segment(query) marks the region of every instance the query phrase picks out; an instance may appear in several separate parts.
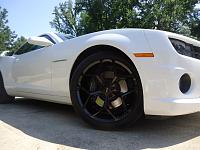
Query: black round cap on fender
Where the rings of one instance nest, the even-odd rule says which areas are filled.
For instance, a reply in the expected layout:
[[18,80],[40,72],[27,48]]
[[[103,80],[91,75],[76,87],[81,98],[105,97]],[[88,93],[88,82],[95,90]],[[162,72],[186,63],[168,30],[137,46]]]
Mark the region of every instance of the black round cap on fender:
[[179,88],[181,92],[185,94],[186,93],[188,92],[191,86],[191,80],[190,76],[186,73],[182,75],[179,81]]

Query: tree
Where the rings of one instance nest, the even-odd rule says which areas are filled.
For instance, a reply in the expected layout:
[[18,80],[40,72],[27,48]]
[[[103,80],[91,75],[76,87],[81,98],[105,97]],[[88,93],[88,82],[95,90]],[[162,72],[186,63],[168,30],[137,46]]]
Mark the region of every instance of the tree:
[[114,28],[131,27],[132,24],[136,24],[134,17],[136,12],[136,9],[134,12],[130,11],[133,6],[137,3],[137,0],[129,0],[128,3],[126,1],[106,0],[76,0],[75,6],[73,9],[72,5],[73,7],[71,0],[61,3],[57,6],[55,7],[53,12],[54,18],[50,23],[50,25],[58,31],[63,33],[80,35],[92,32]]
[[80,20],[80,24],[84,30],[85,33],[89,33],[91,32],[109,29],[117,28],[121,28],[137,26],[138,25],[137,20],[137,9],[133,8],[138,5],[138,1],[136,0],[129,0],[125,1],[115,0],[92,0],[94,1],[88,0],[77,0],[75,4],[77,4],[76,5],[75,9],[78,15],[79,13],[81,17]]
[[194,12],[194,8],[195,6],[198,2],[198,0],[150,0],[141,0],[140,3],[140,11],[141,9],[140,18],[140,23],[141,27],[148,28],[156,28],[162,30],[170,31],[180,33],[182,27],[188,26],[188,21],[189,17],[188,16]]
[[13,45],[13,43],[14,41],[17,36],[15,33],[16,32],[11,31],[11,30],[7,24],[8,22],[7,17],[7,13],[8,13],[6,9],[2,9],[0,6],[0,51],[11,50]]
[[25,37],[21,36],[22,37],[17,38],[13,43],[12,49],[10,50],[15,51],[16,51],[27,41]]
[[[140,0],[82,0],[76,0],[74,8],[72,7],[66,7],[64,12],[62,5],[67,3],[67,2],[59,4],[59,7],[55,7],[54,12],[60,12],[58,13],[54,13],[55,17],[51,24],[53,23],[57,25],[55,28],[60,32],[66,33],[69,29],[74,31],[78,35],[89,33],[102,30],[120,28],[145,28],[165,30],[183,34],[188,35],[193,34],[191,35],[196,36],[197,29],[199,32],[199,13],[195,13],[195,6],[200,0]],[[71,23],[68,23],[71,18],[70,16],[73,16]],[[69,9],[71,13],[64,15],[69,11]],[[65,19],[60,19],[65,15]],[[57,21],[58,17],[61,21]],[[69,4],[72,1],[68,1]]]
[[14,31],[11,31],[10,27],[6,24],[8,24],[8,18],[7,20],[8,12],[6,9],[2,9],[0,6],[0,54],[2,50],[3,51],[7,50],[11,51],[15,51],[27,40],[23,37],[21,37],[17,38],[17,33],[16,35]]
[[61,2],[57,8],[57,5],[54,9],[53,13],[52,13],[55,17],[50,23],[51,27],[55,28],[58,32],[62,32],[62,33],[75,35],[77,34],[76,27],[76,16],[74,11],[73,10],[72,1],[70,0],[69,1],[62,3]]
[[200,41],[200,9],[196,9],[190,16],[190,22],[189,20],[190,24],[191,25],[189,25],[191,29],[191,35],[198,38]]

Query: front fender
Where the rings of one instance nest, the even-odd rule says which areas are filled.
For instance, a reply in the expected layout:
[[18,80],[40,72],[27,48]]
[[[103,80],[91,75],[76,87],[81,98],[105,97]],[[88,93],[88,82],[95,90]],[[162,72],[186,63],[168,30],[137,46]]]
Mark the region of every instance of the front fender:
[[10,88],[14,86],[14,82],[12,74],[12,66],[15,60],[16,59],[12,56],[1,56],[0,59],[0,70],[4,83],[5,88],[7,92],[9,93],[9,91],[7,91]]
[[128,51],[133,46],[130,38],[124,35],[118,34],[111,33],[107,34],[103,34],[97,35],[88,39],[85,44],[88,45],[84,48],[86,49],[93,46],[100,45],[108,45],[119,49],[123,51]]

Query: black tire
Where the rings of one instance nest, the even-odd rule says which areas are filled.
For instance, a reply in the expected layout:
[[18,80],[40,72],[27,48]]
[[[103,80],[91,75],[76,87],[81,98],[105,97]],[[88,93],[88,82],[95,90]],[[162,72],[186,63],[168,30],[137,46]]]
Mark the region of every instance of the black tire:
[[0,104],[5,104],[9,103],[14,102],[14,100],[15,98],[11,96],[8,95],[5,89],[3,79],[0,71]]
[[82,118],[85,121],[91,125],[95,128],[100,129],[112,130],[113,129],[118,129],[130,126],[143,116],[144,113],[143,108],[143,96],[142,87],[139,75],[134,65],[126,58],[117,54],[109,52],[98,52],[100,53],[93,54],[84,59],[78,66],[75,70],[72,76],[70,84],[70,90],[72,103],[75,110]]

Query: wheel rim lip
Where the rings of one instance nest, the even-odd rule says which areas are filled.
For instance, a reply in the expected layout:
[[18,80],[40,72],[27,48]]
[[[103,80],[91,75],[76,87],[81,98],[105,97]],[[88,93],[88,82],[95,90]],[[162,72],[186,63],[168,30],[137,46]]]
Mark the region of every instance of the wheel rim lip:
[[[83,105],[83,101],[81,97],[80,90],[76,90],[76,94],[78,98],[78,102],[80,105],[82,109],[81,108],[82,113],[86,113],[88,117],[89,117],[98,121],[110,123],[108,122],[115,122],[120,121],[124,119],[129,115],[130,109],[135,109],[135,107],[131,106],[129,110],[128,111],[125,115],[123,114],[119,116],[117,120],[109,119],[103,119],[95,116],[94,118],[91,113],[86,109],[88,108],[83,108],[84,104]],[[91,68],[98,64],[103,62],[103,63],[108,61],[106,60],[110,60],[113,61],[110,59],[104,59],[107,61],[100,61],[102,60],[94,61],[92,64],[94,65],[89,64],[91,65],[89,65],[84,69],[83,74],[79,77],[79,81],[82,78],[84,78],[83,75],[84,74]],[[115,64],[114,62],[115,66],[116,64],[118,65],[127,71],[128,73],[133,74],[133,72],[124,64],[118,60],[116,62],[114,59]],[[138,82],[137,84],[137,91],[138,89]],[[82,81],[78,82],[80,84],[81,82]],[[135,77],[134,75],[133,78]]]

